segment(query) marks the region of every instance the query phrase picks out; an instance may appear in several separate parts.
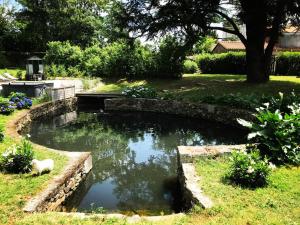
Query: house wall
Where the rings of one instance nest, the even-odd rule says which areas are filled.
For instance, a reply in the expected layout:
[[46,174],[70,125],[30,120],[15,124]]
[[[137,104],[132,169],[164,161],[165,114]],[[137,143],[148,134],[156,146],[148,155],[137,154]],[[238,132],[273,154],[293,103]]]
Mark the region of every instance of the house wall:
[[284,33],[283,36],[280,37],[278,41],[278,46],[284,48],[300,48],[300,34],[299,32],[297,33]]

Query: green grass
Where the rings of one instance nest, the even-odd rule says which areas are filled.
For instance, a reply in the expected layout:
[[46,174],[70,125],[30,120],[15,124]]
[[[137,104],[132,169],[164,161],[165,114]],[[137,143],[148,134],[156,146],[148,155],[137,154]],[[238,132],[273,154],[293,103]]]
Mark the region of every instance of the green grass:
[[23,74],[25,74],[25,70],[23,69],[0,69],[0,75],[6,72],[7,72],[12,75],[16,77],[18,71],[22,71]]
[[[0,224],[13,224],[25,216],[22,210],[26,202],[40,191],[46,187],[50,179],[59,173],[67,162],[67,158],[59,154],[44,150],[44,149],[35,148],[34,150],[36,159],[40,159],[51,158],[55,161],[55,169],[49,174],[45,174],[42,176],[33,176],[30,174],[16,174],[18,175],[0,173]],[[0,155],[9,147],[20,142],[17,140],[13,139],[5,134],[5,139],[0,145]],[[0,124],[5,127],[7,125],[8,121],[13,119],[17,116],[19,112],[16,112],[9,116],[0,115]]]
[[229,161],[228,157],[220,157],[216,159],[199,159],[196,163],[197,172],[201,177],[200,185],[202,186],[205,194],[211,197],[215,205],[212,209],[206,210],[201,210],[191,216],[191,222],[201,224],[220,225],[224,224],[237,225],[247,224],[251,225],[268,224],[276,224],[280,225],[285,224],[295,225],[300,223],[300,167],[280,167],[273,171],[270,177],[269,185],[267,187],[255,189],[247,189],[232,185],[222,181],[225,173],[229,166]]
[[232,93],[234,94],[239,93],[242,95],[247,95],[252,94],[261,96],[262,94],[267,95],[274,95],[279,93],[277,92],[289,93],[294,89],[296,93],[300,93],[300,78],[293,76],[271,76],[271,81],[263,84],[250,84],[245,82],[245,76],[241,75],[221,75],[199,74],[194,74],[192,75],[184,75],[182,79],[175,80],[167,79],[148,79],[150,80],[142,79],[138,80],[118,79],[104,79],[103,82],[105,85],[97,89],[98,92],[120,93],[125,87],[140,85],[149,85],[155,88],[160,92],[168,90],[175,99],[192,102],[197,102],[202,97],[212,95],[218,96]]

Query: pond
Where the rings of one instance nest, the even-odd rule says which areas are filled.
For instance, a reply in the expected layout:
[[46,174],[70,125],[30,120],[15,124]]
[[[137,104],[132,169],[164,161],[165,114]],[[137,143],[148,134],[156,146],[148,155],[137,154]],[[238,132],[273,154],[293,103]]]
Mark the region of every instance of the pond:
[[199,145],[237,144],[245,142],[245,133],[238,129],[211,122],[168,115],[148,113],[108,113],[104,112],[98,113],[75,111],[58,116],[35,121],[30,126],[31,141],[51,148],[69,151],[92,151],[93,163],[93,168],[86,180],[65,204],[62,210],[69,211],[89,212],[99,210],[111,213],[118,212],[129,214],[138,214],[149,215],[168,214],[180,211],[180,193],[177,180],[177,146],[182,145],[192,146]]

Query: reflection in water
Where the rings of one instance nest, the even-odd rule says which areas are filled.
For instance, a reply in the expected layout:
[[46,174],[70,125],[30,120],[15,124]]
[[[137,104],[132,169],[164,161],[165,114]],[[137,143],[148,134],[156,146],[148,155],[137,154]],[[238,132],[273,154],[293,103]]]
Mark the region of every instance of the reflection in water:
[[67,211],[75,208],[79,211],[86,211],[101,207],[110,212],[115,211],[154,214],[162,212],[169,213],[176,211],[175,204],[178,200],[175,193],[176,189],[176,172],[177,168],[176,159],[176,146],[181,145],[200,145],[233,144],[242,143],[245,135],[239,131],[214,123],[165,115],[146,113],[105,113],[99,114],[93,113],[73,112],[61,116],[33,123],[30,128],[32,141],[52,148],[70,151],[91,151],[93,156],[93,168],[85,182],[69,201],[66,207]]

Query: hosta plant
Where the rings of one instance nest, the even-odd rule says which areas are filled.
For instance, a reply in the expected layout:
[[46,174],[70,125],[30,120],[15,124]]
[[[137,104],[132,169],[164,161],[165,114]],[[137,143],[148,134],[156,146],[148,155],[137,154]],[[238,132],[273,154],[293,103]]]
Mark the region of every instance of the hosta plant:
[[270,164],[266,158],[262,158],[259,151],[254,147],[250,147],[252,148],[247,150],[233,151],[231,159],[232,163],[228,172],[226,176],[231,182],[242,186],[254,188],[257,187],[261,187],[266,185],[268,181],[268,176],[270,172],[275,167],[271,162]]
[[290,112],[286,113],[282,112],[278,109],[274,111],[270,106],[268,102],[264,106],[257,109],[256,119],[254,122],[250,122],[240,119],[237,121],[242,125],[249,128],[251,132],[249,133],[248,138],[251,143],[255,143],[262,154],[268,157],[270,161],[276,164],[286,164],[284,163],[300,165],[300,104],[295,103],[287,107]]

